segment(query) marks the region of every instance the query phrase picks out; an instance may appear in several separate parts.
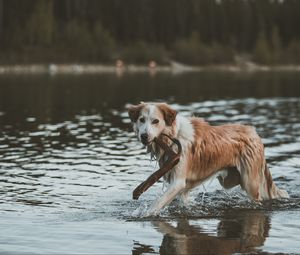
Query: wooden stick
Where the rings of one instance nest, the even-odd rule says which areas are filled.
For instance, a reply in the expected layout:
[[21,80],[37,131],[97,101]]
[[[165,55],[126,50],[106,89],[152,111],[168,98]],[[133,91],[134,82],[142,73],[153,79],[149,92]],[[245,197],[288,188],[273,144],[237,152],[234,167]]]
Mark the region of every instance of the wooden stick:
[[166,136],[174,142],[178,147],[178,152],[176,153],[164,142],[160,139],[155,138],[154,141],[157,145],[163,149],[168,157],[167,161],[161,166],[162,167],[152,174],[133,191],[133,199],[138,199],[142,193],[143,193],[156,182],[170,170],[176,165],[177,165],[180,159],[180,156],[182,149],[180,142],[177,139],[169,137],[170,136],[163,134]]

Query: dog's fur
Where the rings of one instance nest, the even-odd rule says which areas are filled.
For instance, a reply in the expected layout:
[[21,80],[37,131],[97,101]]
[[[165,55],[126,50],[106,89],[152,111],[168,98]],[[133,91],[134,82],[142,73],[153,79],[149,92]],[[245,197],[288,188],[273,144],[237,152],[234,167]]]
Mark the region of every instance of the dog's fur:
[[177,115],[177,112],[168,105],[164,103],[141,103],[137,105],[132,105],[128,107],[128,113],[138,138],[156,158],[161,165],[166,159],[163,152],[152,142],[155,137],[159,137],[167,143],[171,145],[170,140],[161,135],[163,133],[178,139],[182,146],[182,152],[179,164],[174,167],[164,178],[169,184],[165,193],[153,204],[148,213],[150,215],[154,215],[159,213],[160,209],[167,205],[179,194],[185,203],[187,199],[189,190],[200,184],[215,174],[219,174],[218,178],[221,185],[226,188],[231,188],[238,185],[247,192],[248,196],[254,200],[258,201],[277,198],[288,197],[287,192],[278,188],[273,181],[264,156],[264,147],[260,138],[253,127],[236,124],[231,124],[216,126],[212,126],[203,120],[195,117],[188,118]]

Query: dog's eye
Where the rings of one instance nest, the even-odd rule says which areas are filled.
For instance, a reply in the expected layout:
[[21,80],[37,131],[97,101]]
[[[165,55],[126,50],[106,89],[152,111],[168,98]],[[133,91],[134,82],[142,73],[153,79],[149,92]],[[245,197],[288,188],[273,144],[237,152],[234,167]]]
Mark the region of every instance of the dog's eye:
[[145,119],[143,117],[139,119],[141,123],[144,123],[145,121]]
[[158,124],[159,122],[159,120],[158,119],[154,119],[152,122],[152,124]]

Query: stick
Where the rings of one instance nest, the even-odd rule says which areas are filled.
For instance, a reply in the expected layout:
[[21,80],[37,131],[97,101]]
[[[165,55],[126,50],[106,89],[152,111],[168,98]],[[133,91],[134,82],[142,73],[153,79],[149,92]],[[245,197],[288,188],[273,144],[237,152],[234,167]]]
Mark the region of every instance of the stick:
[[143,193],[156,182],[164,175],[176,165],[177,165],[180,159],[180,156],[182,149],[180,142],[177,139],[169,137],[170,136],[163,134],[166,136],[175,143],[178,147],[178,152],[176,153],[164,142],[162,140],[155,138],[154,141],[157,145],[163,149],[168,157],[167,161],[161,166],[162,167],[152,174],[133,191],[133,199],[138,199],[142,193]]

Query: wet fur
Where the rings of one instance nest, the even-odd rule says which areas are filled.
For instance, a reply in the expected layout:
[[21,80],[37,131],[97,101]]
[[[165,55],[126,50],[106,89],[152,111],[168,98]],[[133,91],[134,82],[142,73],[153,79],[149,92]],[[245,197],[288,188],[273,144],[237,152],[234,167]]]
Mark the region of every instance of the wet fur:
[[[178,113],[168,105],[163,103],[142,103],[135,106],[130,106],[128,109],[130,119],[133,123],[134,129],[138,136],[145,132],[149,135],[149,140],[148,151],[155,156],[159,163],[163,164],[166,159],[163,152],[154,143],[150,143],[152,138],[160,136],[163,133],[178,139],[181,142],[183,150],[179,164],[167,174],[164,177],[169,184],[167,191],[153,204],[148,213],[150,215],[159,213],[160,209],[172,201],[177,195],[181,195],[182,200],[186,201],[190,190],[203,182],[215,174],[219,174],[218,179],[221,185],[225,188],[231,188],[238,185],[247,192],[248,196],[254,200],[258,201],[279,198],[288,196],[286,191],[278,189],[272,179],[271,174],[267,167],[264,152],[264,147],[260,138],[253,127],[236,124],[231,124],[216,126],[212,126],[200,118],[186,118],[176,114]],[[159,126],[154,126],[151,121],[154,119],[159,119]],[[141,116],[149,122],[140,124],[139,119]],[[166,142],[171,143],[167,139]]]

